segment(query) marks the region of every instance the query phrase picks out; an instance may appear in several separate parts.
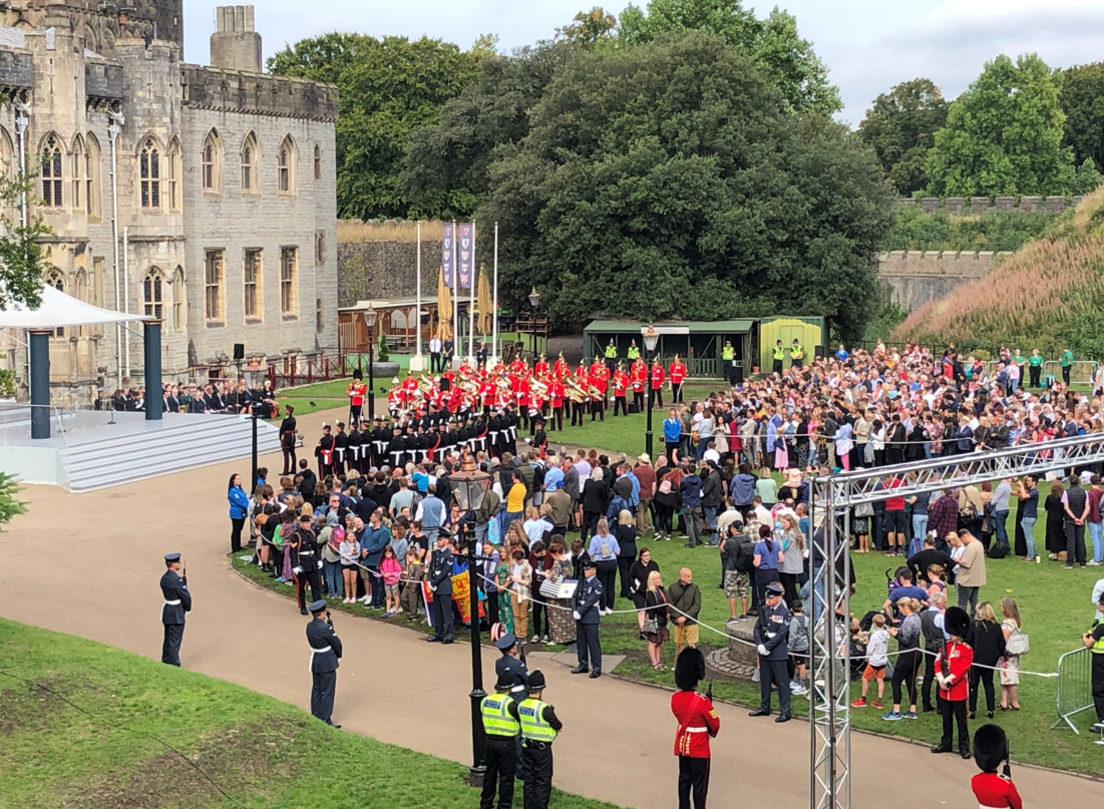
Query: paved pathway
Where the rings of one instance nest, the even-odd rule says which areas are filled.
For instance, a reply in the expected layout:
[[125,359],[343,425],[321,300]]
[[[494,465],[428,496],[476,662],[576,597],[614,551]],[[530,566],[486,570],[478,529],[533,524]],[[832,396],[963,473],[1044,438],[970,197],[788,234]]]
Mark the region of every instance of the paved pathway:
[[[184,553],[196,606],[188,621],[181,657],[185,667],[234,682],[308,709],[310,684],[303,618],[288,600],[240,579],[227,562],[229,528],[224,488],[231,472],[248,472],[248,459],[88,494],[72,495],[51,487],[28,487],[29,512],[0,535],[0,615],[85,637],[158,659],[161,641],[159,580],[163,553],[174,550]],[[348,730],[463,763],[470,763],[469,647],[425,644],[418,632],[339,615],[335,624],[347,650],[339,672],[335,717]],[[555,784],[566,790],[640,809],[668,809],[675,804],[676,760],[672,755],[674,725],[666,692],[606,677],[596,680],[571,676],[564,667],[552,665],[546,694],[567,726],[556,746]],[[778,809],[802,809],[809,805],[809,725],[796,721],[783,726],[748,718],[745,710],[721,704],[722,733],[714,745],[712,804],[769,805]],[[977,768],[951,756],[932,757],[925,748],[858,734],[853,737],[853,806],[857,809],[880,809],[890,802],[898,809],[974,805],[968,782]],[[1015,777],[1028,805],[1089,806],[1099,803],[1102,784],[1082,778],[1019,767]],[[885,761],[913,760],[915,772],[924,773],[924,790],[903,791],[886,781]],[[425,706],[424,720],[400,723],[392,720],[396,704]],[[323,414],[300,419],[308,448],[313,446]],[[485,654],[487,682],[491,681],[492,654]],[[264,458],[270,469],[280,469],[278,456]]]

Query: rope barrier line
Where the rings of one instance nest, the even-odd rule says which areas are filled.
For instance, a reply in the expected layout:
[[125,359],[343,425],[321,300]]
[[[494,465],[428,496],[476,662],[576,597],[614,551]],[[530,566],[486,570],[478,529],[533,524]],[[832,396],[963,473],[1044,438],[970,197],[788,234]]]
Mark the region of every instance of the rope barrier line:
[[[665,607],[693,620],[700,626],[727,639],[751,648],[756,648],[757,644],[712,626],[668,603],[651,607],[614,610],[606,614],[635,614]],[[530,594],[526,600],[543,606],[547,609],[556,609],[571,612],[572,608],[545,601],[533,595],[531,586]],[[915,652],[936,657],[937,653],[919,647],[915,649],[896,650],[885,654],[889,657],[894,657],[911,652]],[[1018,669],[1019,674],[1048,678],[1058,678],[1058,672],[1041,672]],[[494,584],[499,593],[504,591],[497,581],[477,572],[477,576],[485,582]],[[1000,667],[973,663],[973,668],[1001,671]],[[383,574],[373,571],[358,563],[356,566],[377,578],[383,578]],[[401,577],[398,581],[404,583],[423,584],[423,580],[413,580]],[[870,660],[869,656],[850,655],[848,660]],[[791,652],[792,657],[805,658],[809,656],[807,652]]]
[[114,728],[146,737],[155,741],[179,757],[197,772],[217,790],[220,794],[234,805],[239,806],[243,805],[215,781],[194,761],[188,756],[159,737],[149,732],[135,729],[110,720],[98,718],[87,710],[80,707],[67,698],[40,682],[17,675],[0,668],[0,674],[15,680],[21,681],[55,697],[96,723],[105,724]]

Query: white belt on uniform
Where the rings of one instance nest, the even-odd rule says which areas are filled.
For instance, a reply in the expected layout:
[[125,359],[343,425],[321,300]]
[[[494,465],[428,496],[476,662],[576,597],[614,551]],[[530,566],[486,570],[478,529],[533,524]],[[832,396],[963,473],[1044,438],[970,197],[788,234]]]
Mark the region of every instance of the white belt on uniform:
[[689,727],[685,728],[685,732],[690,733],[702,733],[708,731],[708,727]]
[[168,606],[177,606],[181,604],[180,598],[175,600],[165,600],[164,604]]
[[316,654],[321,654],[328,653],[332,651],[332,646],[327,646],[325,647],[316,649],[312,647],[311,653],[311,657],[308,666],[308,672],[312,669],[313,664],[313,660]]

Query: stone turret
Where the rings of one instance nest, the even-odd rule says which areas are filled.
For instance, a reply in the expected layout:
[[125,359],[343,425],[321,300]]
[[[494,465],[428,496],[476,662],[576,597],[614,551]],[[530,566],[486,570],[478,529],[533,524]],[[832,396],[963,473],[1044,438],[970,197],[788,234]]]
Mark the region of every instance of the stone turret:
[[262,72],[262,37],[255,31],[254,6],[225,6],[216,8],[216,31],[210,38],[210,63],[212,67],[230,70],[257,73]]

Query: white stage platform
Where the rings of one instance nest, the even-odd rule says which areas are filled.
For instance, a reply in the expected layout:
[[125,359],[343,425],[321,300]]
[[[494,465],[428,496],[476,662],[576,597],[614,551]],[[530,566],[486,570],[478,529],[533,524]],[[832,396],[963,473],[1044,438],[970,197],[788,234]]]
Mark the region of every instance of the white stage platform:
[[[9,406],[0,412],[0,468],[27,483],[57,485],[74,492],[89,491],[252,455],[252,420],[246,416],[166,413],[161,421],[147,421],[144,413],[115,412],[86,410],[54,411],[51,417],[51,439],[31,440],[31,407]],[[260,455],[279,451],[278,428],[261,420],[258,425],[258,451]]]

